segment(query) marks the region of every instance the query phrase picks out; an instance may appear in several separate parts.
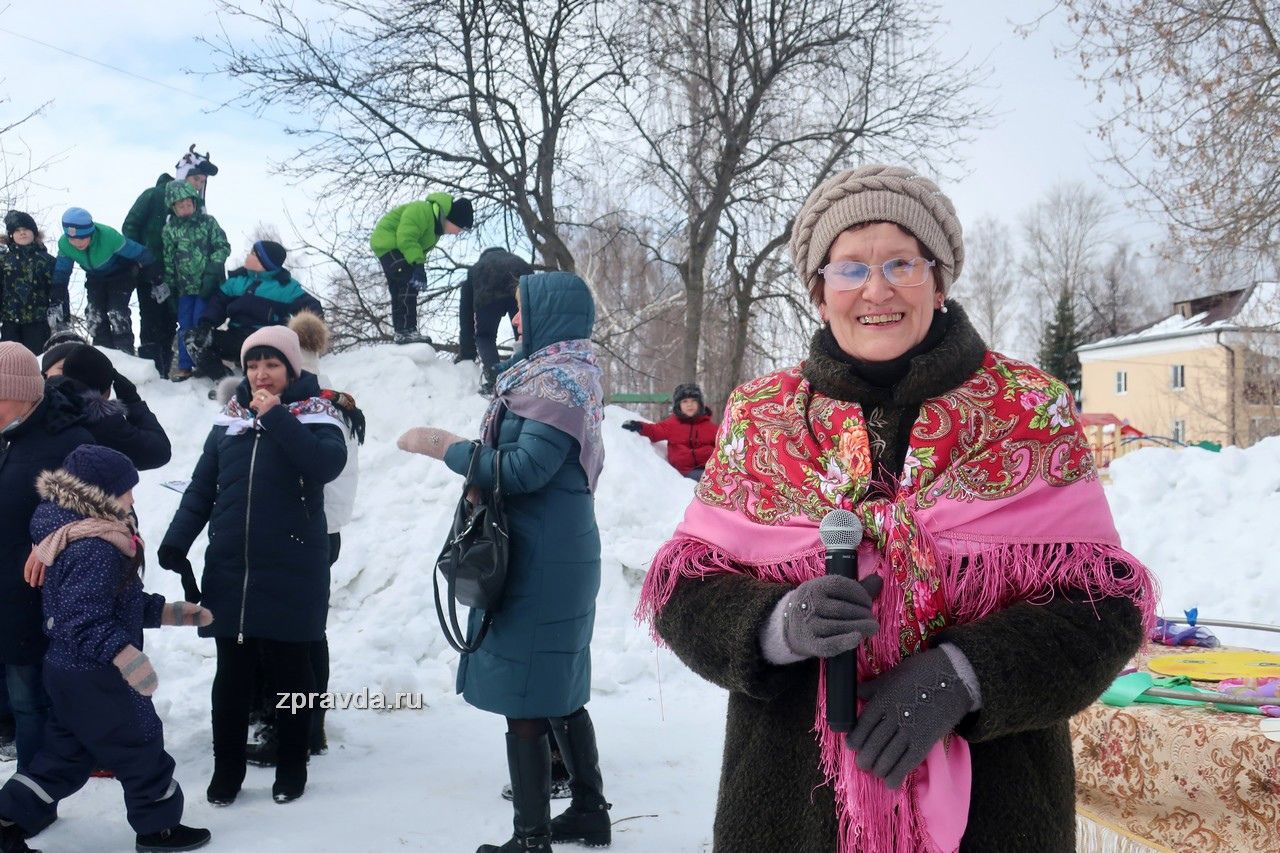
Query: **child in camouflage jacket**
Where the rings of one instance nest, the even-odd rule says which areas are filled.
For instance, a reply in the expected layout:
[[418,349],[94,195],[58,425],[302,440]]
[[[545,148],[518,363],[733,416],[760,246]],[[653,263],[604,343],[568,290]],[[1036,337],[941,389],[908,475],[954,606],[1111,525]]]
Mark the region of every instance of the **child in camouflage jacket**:
[[183,381],[191,376],[194,362],[185,345],[186,332],[195,327],[205,310],[206,302],[225,278],[224,264],[231,251],[226,235],[215,219],[197,206],[199,193],[186,181],[175,180],[166,187],[165,199],[172,214],[163,229],[165,278],[178,297],[178,364],[170,377],[175,381]]
[[4,219],[7,236],[6,251],[0,254],[0,339],[19,342],[38,355],[51,332],[51,327],[63,324],[67,318],[66,296],[56,297],[52,279],[54,259],[44,246],[34,219],[23,211],[10,211]]

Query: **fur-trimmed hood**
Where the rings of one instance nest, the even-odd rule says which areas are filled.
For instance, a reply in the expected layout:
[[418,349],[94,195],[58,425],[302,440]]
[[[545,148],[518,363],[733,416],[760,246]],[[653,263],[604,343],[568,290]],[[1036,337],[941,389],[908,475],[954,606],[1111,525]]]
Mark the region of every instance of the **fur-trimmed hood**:
[[41,498],[79,516],[123,522],[133,525],[131,514],[118,500],[98,487],[87,483],[62,469],[43,472],[36,480],[36,491]]
[[116,415],[126,415],[126,409],[122,403],[103,394],[98,390],[90,388],[76,379],[63,375],[57,375],[46,380],[47,384],[56,388],[81,410],[85,424],[90,427]]

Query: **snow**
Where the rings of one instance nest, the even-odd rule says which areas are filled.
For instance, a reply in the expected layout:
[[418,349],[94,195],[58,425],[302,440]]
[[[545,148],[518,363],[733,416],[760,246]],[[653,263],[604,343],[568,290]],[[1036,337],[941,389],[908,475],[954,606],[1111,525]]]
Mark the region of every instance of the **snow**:
[[[212,765],[209,747],[209,695],[214,666],[214,644],[177,627],[148,632],[147,647],[161,679],[156,704],[187,800],[185,822],[213,830],[212,850],[329,851],[420,850],[463,851],[510,837],[511,809],[498,792],[507,779],[502,719],[470,708],[452,693],[457,657],[444,643],[435,619],[431,570],[457,500],[461,479],[435,460],[399,452],[394,441],[408,427],[430,424],[473,436],[485,408],[474,364],[451,365],[426,345],[374,347],[324,358],[322,367],[334,386],[352,392],[368,417],[368,439],[360,452],[360,492],[334,573],[329,626],[333,691],[421,692],[424,710],[335,710],[327,713],[330,753],[312,759],[306,796],[281,806],[270,800],[271,770],[251,767],[237,804],[219,810],[203,800]],[[708,851],[723,739],[725,694],[688,671],[669,651],[657,650],[632,615],[644,566],[679,521],[694,485],[677,474],[647,440],[619,428],[633,413],[613,406],[606,411],[606,465],[597,495],[603,569],[593,652],[593,712],[618,851]],[[1269,535],[1280,506],[1280,438],[1247,450],[1143,449],[1114,462],[1109,495],[1125,543],[1159,573],[1166,613],[1197,605],[1203,617],[1276,622],[1280,574],[1269,569]],[[148,363],[112,352],[112,360],[136,383],[174,441],[174,461],[161,471],[145,472],[135,495],[151,557],[180,499],[161,482],[189,477],[215,409],[201,380],[175,385],[159,380]],[[84,790],[61,804],[61,820],[34,840],[46,850],[131,851],[133,842],[116,781],[92,778]],[[149,589],[180,599],[179,579],[152,561],[145,580]],[[200,538],[189,556],[198,568],[206,540]],[[1261,646],[1266,634],[1232,639]]]

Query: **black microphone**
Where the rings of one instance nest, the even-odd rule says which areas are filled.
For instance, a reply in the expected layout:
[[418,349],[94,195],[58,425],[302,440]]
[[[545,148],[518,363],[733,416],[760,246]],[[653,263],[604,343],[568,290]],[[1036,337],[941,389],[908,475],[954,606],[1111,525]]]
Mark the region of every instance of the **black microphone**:
[[[826,549],[825,567],[827,575],[837,575],[857,580],[857,549],[863,537],[863,526],[855,514],[847,510],[837,509],[830,512],[822,519],[819,529],[820,537]],[[856,649],[827,659],[826,676],[826,719],[831,731],[851,732],[857,720],[856,695]]]

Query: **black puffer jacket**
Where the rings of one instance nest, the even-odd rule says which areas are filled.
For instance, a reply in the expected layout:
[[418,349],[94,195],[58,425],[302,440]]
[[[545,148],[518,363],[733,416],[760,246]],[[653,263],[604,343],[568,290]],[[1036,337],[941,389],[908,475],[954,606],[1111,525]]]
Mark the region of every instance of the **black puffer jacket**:
[[25,584],[23,569],[32,547],[29,525],[40,499],[34,483],[41,472],[59,468],[68,454],[79,445],[95,443],[93,437],[83,425],[83,417],[77,405],[56,388],[46,386],[44,399],[24,421],[0,438],[0,664],[33,665],[43,657],[47,642],[41,627],[41,592]]
[[533,268],[527,261],[508,251],[497,247],[492,247],[485,250],[468,271],[468,280],[473,289],[475,307],[480,308],[506,298],[514,299],[519,277],[533,273]]
[[100,393],[67,376],[54,376],[47,380],[48,384],[57,388],[79,406],[84,416],[84,425],[93,435],[96,443],[125,454],[139,471],[161,468],[170,461],[172,452],[170,441],[163,427],[144,401],[126,403],[105,397]]
[[[186,553],[207,522],[210,531],[202,582],[202,604],[214,612],[214,625],[199,630],[202,636],[231,637],[243,636],[295,642],[323,639],[329,594],[328,536],[323,504],[323,486],[339,475],[346,462],[346,441],[340,426],[320,423],[303,424],[287,410],[288,404],[316,397],[321,391],[316,376],[306,372],[282,393],[282,403],[257,420],[257,427],[230,436],[226,425],[213,426],[186,491],[162,543]],[[249,405],[249,387],[246,379],[236,391],[241,406]]]

